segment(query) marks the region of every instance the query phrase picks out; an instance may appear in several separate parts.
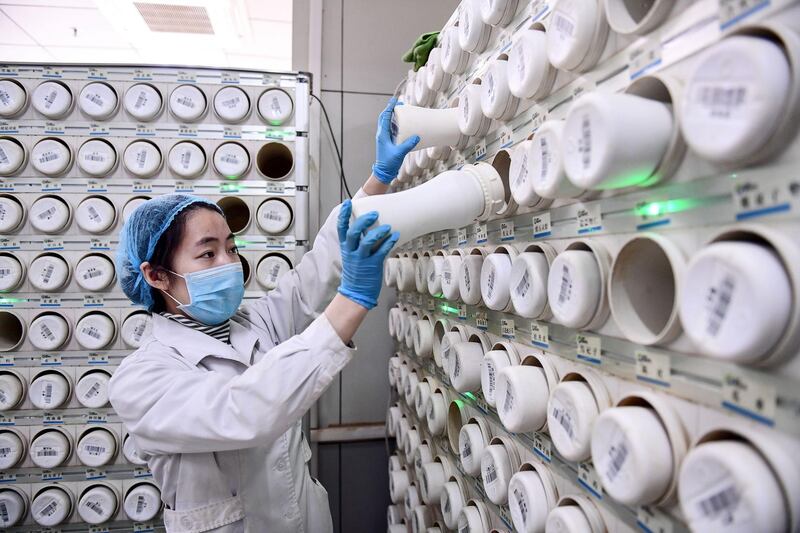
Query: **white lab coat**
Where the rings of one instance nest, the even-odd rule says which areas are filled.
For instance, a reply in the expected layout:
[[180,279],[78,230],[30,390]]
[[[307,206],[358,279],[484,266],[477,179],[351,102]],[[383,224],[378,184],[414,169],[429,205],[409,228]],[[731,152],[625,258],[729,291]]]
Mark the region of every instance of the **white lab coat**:
[[309,475],[307,463],[312,453],[301,431],[301,418],[353,356],[354,350],[344,344],[321,311],[332,300],[339,283],[341,266],[335,209],[318,234],[314,246],[294,269],[279,279],[277,288],[264,297],[244,307],[233,317],[229,345],[159,315],[153,315],[153,333],[137,351],[125,358],[110,382],[110,401],[134,439],[136,447],[148,463],[165,503],[164,519],[168,533],[213,532],[328,533],[332,528],[327,491]]

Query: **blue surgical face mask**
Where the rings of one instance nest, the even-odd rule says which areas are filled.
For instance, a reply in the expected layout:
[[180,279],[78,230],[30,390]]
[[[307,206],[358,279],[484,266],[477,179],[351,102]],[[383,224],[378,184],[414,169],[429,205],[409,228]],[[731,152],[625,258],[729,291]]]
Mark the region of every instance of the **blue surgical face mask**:
[[183,275],[170,271],[171,273],[184,279],[190,298],[189,304],[183,304],[167,292],[163,291],[178,304],[178,308],[192,318],[204,324],[211,325],[221,324],[231,318],[240,306],[244,293],[244,286],[243,271],[241,263],[237,262],[189,273]]

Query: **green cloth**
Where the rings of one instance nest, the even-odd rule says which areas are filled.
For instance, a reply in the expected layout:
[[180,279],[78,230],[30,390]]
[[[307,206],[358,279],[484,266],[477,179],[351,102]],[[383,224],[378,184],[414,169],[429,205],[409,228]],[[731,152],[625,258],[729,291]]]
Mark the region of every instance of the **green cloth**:
[[402,56],[402,61],[408,63],[413,63],[415,72],[419,70],[419,68],[425,65],[428,59],[430,52],[436,44],[439,32],[429,32],[421,35],[407,52]]

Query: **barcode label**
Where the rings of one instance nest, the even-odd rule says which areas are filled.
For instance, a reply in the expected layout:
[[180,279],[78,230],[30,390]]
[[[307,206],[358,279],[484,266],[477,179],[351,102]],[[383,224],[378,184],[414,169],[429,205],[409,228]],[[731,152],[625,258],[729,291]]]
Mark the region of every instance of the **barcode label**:
[[140,91],[138,95],[135,103],[134,106],[135,109],[139,109],[144,105],[145,105],[148,99],[145,91]]
[[97,340],[101,339],[101,334],[97,328],[93,326],[87,326],[89,327],[84,327],[81,329],[81,333],[85,335],[87,335]]
[[137,499],[136,510],[136,514],[138,514],[142,513],[146,506],[146,503],[145,498],[143,495],[139,495]]
[[11,269],[9,268],[0,268],[0,278],[3,278],[8,276],[11,275]]
[[49,328],[47,324],[43,323],[40,326],[40,331],[42,335],[46,338],[51,341],[55,341],[55,336],[51,329]]
[[494,483],[497,478],[497,474],[496,469],[493,463],[488,463],[484,477],[485,483],[490,485]]
[[94,512],[99,515],[102,515],[104,511],[102,506],[99,502],[95,501],[87,500],[86,501],[84,505]]
[[574,431],[572,418],[565,408],[557,405],[553,405],[552,410],[552,416],[559,424],[571,439],[574,439]]
[[539,145],[541,160],[540,172],[538,178],[540,183],[544,183],[548,175],[550,165],[552,157],[551,149],[547,137],[542,134],[539,138]]
[[487,279],[487,298],[491,298],[493,294],[495,283],[496,272],[494,268],[490,264],[486,267],[490,269]]
[[91,152],[93,153],[88,153],[84,154],[84,160],[86,161],[99,162],[105,162],[106,159],[104,155],[99,153]]
[[461,366],[460,358],[457,351],[454,356],[453,369],[453,376],[457,378],[460,374],[461,368]]
[[516,294],[523,299],[525,297],[531,285],[530,280],[529,272],[526,267],[523,276],[520,280],[515,289]]
[[275,282],[276,281],[280,271],[280,266],[279,264],[275,264],[271,269],[270,274],[271,282]]
[[43,164],[46,163],[56,160],[60,158],[59,154],[51,151],[47,151],[49,152],[45,152],[38,158],[39,162]]
[[591,123],[588,114],[582,116],[581,127],[581,137],[578,144],[578,151],[581,155],[581,162],[584,170],[587,170],[591,164],[591,150],[592,142]]
[[698,502],[698,506],[701,513],[707,518],[715,517],[723,512],[729,512],[736,508],[741,499],[741,495],[735,485],[731,485],[702,500]]
[[12,451],[12,448],[10,447],[3,447],[1,448],[0,449],[0,456],[4,457],[4,458],[9,456]]
[[471,451],[471,447],[468,439],[466,439],[463,444],[462,446],[461,455],[462,459],[465,459],[470,457],[472,452]]
[[57,209],[55,206],[51,206],[51,207],[41,212],[36,216],[40,220],[49,219],[56,213]]
[[5,164],[9,164],[9,160],[4,150],[0,147],[0,163]]
[[52,383],[47,383],[44,388],[43,392],[43,396],[45,403],[50,404],[52,401],[52,397],[53,387]]
[[227,154],[223,154],[220,158],[221,162],[231,164],[235,164],[233,165],[239,164],[239,158],[234,154],[229,154],[231,153]]
[[553,27],[563,36],[572,38],[575,30],[575,22],[560,11],[558,11],[554,14],[553,21]]
[[511,388],[506,389],[506,394],[504,400],[502,409],[506,414],[513,408],[514,402],[514,395]]
[[464,282],[468,293],[471,289],[471,282],[470,269],[467,265],[464,269],[464,277],[463,275]]
[[563,264],[562,267],[561,285],[559,293],[558,300],[559,305],[563,304],[567,300],[571,298],[572,283],[570,270],[567,264]]
[[142,149],[137,152],[135,160],[137,165],[139,169],[143,169],[147,161],[147,157],[148,153],[146,149]]
[[50,447],[41,447],[36,450],[37,457],[55,457],[58,455],[58,451]]
[[136,341],[140,341],[146,328],[147,324],[147,320],[141,319],[136,325],[133,332],[133,336]]
[[612,483],[619,473],[629,454],[629,451],[624,441],[621,441],[610,448],[608,453],[610,461],[606,474],[609,481]]
[[176,100],[177,103],[185,107],[187,107],[191,109],[194,109],[196,105],[192,98],[187,96],[181,96],[183,97],[178,97]]
[[102,274],[104,273],[95,267],[89,267],[83,274],[83,279],[86,280],[92,279],[104,275]]
[[749,87],[737,84],[723,83],[718,82],[712,84],[708,83],[696,84],[694,88],[694,97],[697,103],[701,104],[705,110],[708,117],[715,119],[726,119],[737,118],[736,114],[744,109],[747,99]]
[[187,150],[181,154],[181,166],[186,170],[187,170],[191,162],[191,158],[192,156],[191,152]]
[[46,506],[40,510],[39,515],[40,517],[48,516],[52,516],[58,508],[58,504],[57,500],[53,500]]
[[84,399],[89,399],[95,396],[99,393],[101,386],[100,382],[95,382],[84,394]]
[[103,99],[97,94],[92,94],[88,93],[85,95],[85,99],[101,108],[104,104],[104,103]]
[[84,448],[88,453],[94,455],[98,455],[102,454],[106,452],[106,447],[97,445],[85,445]]
[[56,99],[57,97],[57,92],[53,89],[45,98],[45,107],[46,109],[50,109],[50,108]]
[[716,336],[719,332],[726,317],[736,286],[736,282],[734,277],[731,273],[726,273],[720,282],[711,286],[706,297],[708,314],[707,318],[706,333],[711,336]]
[[449,496],[447,492],[443,492],[442,497],[442,505],[443,513],[448,516],[451,510],[451,504]]
[[0,501],[0,521],[1,519],[4,524],[7,524],[10,520],[10,519],[7,507],[6,502],[2,501],[1,503]]
[[241,100],[241,99],[238,95],[234,97],[220,102],[222,106],[228,108],[228,109],[232,109],[236,108]]
[[527,181],[528,169],[528,155],[526,150],[522,156],[520,167],[517,176],[515,177],[514,184],[516,188],[520,186]]
[[522,519],[523,524],[526,524],[527,520],[528,507],[523,492],[516,488],[512,491],[519,510],[519,513]]

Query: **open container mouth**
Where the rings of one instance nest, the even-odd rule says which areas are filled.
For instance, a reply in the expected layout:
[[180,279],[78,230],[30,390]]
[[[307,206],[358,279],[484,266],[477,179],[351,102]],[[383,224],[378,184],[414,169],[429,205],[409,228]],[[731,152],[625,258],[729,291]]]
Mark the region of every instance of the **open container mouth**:
[[611,260],[610,255],[604,246],[595,240],[590,239],[582,240],[573,241],[566,246],[565,251],[571,250],[586,251],[591,252],[597,264],[600,277],[600,295],[596,309],[590,320],[584,325],[576,329],[591,330],[601,327],[607,320],[610,312],[608,304],[608,291],[607,287],[610,274],[610,268]]
[[0,194],[0,197],[3,201],[4,206],[9,205],[12,212],[8,213],[8,208],[4,209],[7,214],[0,218],[0,228],[2,228],[3,234],[14,233],[23,227],[27,216],[27,209],[24,203],[18,198],[13,195],[5,194]]
[[640,344],[649,345],[669,342],[681,333],[681,325],[678,317],[680,285],[687,264],[680,249],[665,237],[655,234],[636,236],[625,243],[613,261],[608,289],[610,307],[615,322],[630,341]]
[[245,287],[247,285],[250,279],[252,270],[249,261],[246,257],[241,254],[237,254],[241,263],[243,271],[243,277]]
[[26,324],[17,314],[10,311],[0,310],[0,352],[5,352],[13,350],[19,346],[25,338],[26,330]]
[[605,11],[609,26],[616,32],[623,35],[644,35],[662,24],[675,4],[673,0],[605,0]]
[[468,416],[464,402],[460,399],[456,399],[451,401],[448,407],[446,432],[448,441],[451,451],[456,457],[460,457],[459,441],[459,437],[461,429],[467,420]]
[[294,156],[290,148],[286,145],[282,143],[273,141],[265,144],[258,150],[256,157],[256,166],[260,174],[264,177],[270,180],[281,180],[286,178],[292,171],[294,167]]
[[232,233],[237,234],[241,233],[249,227],[251,220],[251,211],[249,206],[246,201],[239,197],[235,196],[227,196],[220,199],[216,202],[222,211],[228,224]]
[[509,176],[511,165],[511,152],[506,149],[501,149],[492,160],[491,164],[500,177],[503,186],[504,202],[502,206],[496,212],[497,217],[506,217],[515,213],[518,208],[518,206],[511,194],[511,190],[509,182]]
[[558,501],[556,508],[563,507],[577,507],[589,523],[590,529],[589,533],[605,533],[609,531],[607,527],[600,511],[594,503],[588,497],[580,495],[571,495],[567,496],[562,496]]

